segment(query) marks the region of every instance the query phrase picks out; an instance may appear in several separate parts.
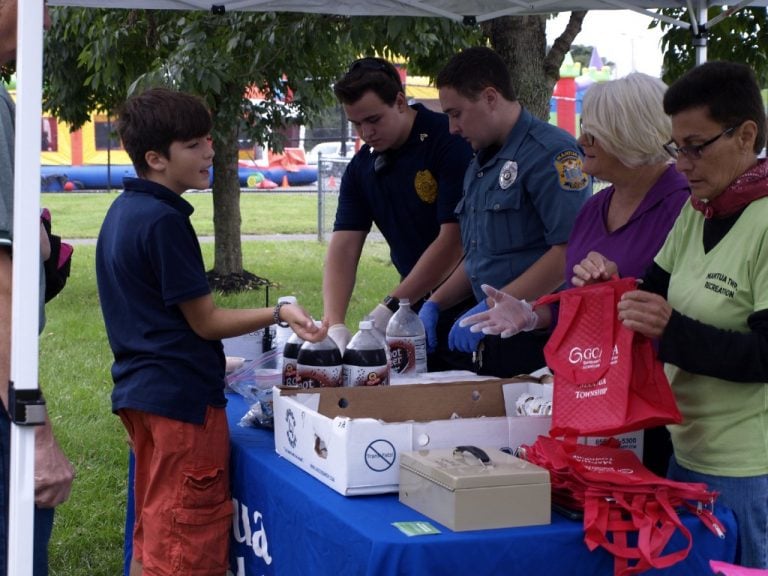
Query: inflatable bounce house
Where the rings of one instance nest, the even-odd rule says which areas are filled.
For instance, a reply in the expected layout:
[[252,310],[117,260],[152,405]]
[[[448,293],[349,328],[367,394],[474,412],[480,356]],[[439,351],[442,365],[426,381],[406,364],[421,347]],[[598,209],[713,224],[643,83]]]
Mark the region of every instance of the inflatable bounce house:
[[571,54],[567,54],[560,68],[560,80],[556,83],[550,103],[550,123],[559,126],[577,138],[579,135],[578,127],[581,114],[581,105],[584,94],[589,87],[595,83],[610,80],[612,73],[611,67],[603,64],[602,60],[599,56],[597,50],[593,47],[589,65],[584,71],[581,64],[573,61]]
[[[46,114],[42,117],[41,178],[41,188],[42,192],[81,190],[97,190],[122,189],[123,177],[136,175],[126,152],[122,148],[113,131],[112,119],[102,114],[95,114],[81,129],[70,133],[69,126]],[[253,162],[249,149],[245,147],[240,153],[238,171],[241,188],[268,189],[313,184],[317,178],[317,167],[305,165],[303,149],[287,148],[280,154],[268,152],[266,162]]]
[[[91,120],[72,133],[69,126],[44,112],[41,122],[41,191],[46,192],[78,190],[99,190],[122,189],[123,178],[136,175],[128,156],[122,147],[114,131],[113,118],[103,114],[91,114]],[[287,148],[280,155],[269,151],[263,161],[254,161],[250,141],[242,141],[238,170],[241,188],[268,189],[313,184],[317,178],[317,167],[305,165],[303,149],[298,148]],[[14,97],[15,83],[11,82],[8,87]],[[288,133],[287,142],[292,140]],[[252,97],[249,91],[246,97]]]

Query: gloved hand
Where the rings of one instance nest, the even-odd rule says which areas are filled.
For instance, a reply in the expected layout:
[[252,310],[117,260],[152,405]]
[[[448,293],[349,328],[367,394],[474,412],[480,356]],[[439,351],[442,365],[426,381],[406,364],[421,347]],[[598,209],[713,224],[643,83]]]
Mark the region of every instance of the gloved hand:
[[374,322],[375,328],[385,335],[387,325],[390,319],[393,315],[393,312],[383,304],[379,303],[369,314],[370,319]]
[[418,315],[424,326],[425,329],[427,353],[432,353],[436,350],[438,342],[436,330],[440,310],[437,304],[432,301],[428,300],[423,303]]
[[335,342],[341,353],[343,355],[348,344],[351,338],[351,333],[343,323],[335,324],[328,328],[328,336]]
[[462,327],[461,322],[464,318],[487,311],[489,307],[484,299],[460,317],[453,325],[449,333],[448,342],[450,349],[469,353],[475,352],[484,335],[480,332],[473,332],[467,327]]
[[485,294],[494,301],[494,306],[486,311],[469,316],[465,315],[460,319],[460,327],[470,327],[471,332],[477,333],[481,332],[488,335],[499,335],[503,338],[508,338],[520,332],[530,331],[536,328],[539,318],[530,304],[523,300],[519,300],[484,283],[481,287]]

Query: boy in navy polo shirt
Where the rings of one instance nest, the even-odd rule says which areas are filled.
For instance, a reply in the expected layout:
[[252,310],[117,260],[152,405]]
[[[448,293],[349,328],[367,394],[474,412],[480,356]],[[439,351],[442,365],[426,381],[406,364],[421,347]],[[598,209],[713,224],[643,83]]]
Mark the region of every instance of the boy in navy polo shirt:
[[124,191],[109,208],[99,234],[96,252],[96,269],[99,293],[107,334],[114,356],[112,406],[125,425],[135,451],[135,522],[131,574],[150,574],[222,575],[227,572],[231,505],[229,489],[229,437],[225,409],[224,383],[225,361],[221,339],[251,332],[277,322],[287,323],[303,338],[314,341],[324,338],[327,329],[316,327],[309,315],[298,305],[282,304],[272,308],[233,310],[216,308],[207,281],[200,246],[189,218],[194,208],[181,197],[187,189],[207,189],[214,152],[210,140],[211,116],[201,101],[189,94],[154,88],[126,101],[119,116],[118,131],[139,178],[125,178]]

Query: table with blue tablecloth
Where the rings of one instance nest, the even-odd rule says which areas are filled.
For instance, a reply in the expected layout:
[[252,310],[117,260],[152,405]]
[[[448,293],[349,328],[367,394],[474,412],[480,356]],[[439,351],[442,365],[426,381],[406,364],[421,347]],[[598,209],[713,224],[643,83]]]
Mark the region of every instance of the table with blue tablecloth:
[[[613,575],[613,557],[601,549],[590,553],[583,541],[582,523],[553,513],[552,525],[464,532],[453,532],[399,502],[396,494],[344,497],[276,454],[272,432],[266,429],[238,426],[248,407],[240,396],[230,393],[228,409],[232,441],[232,494],[236,509],[231,553],[232,571],[236,576],[289,575],[303,576],[472,575],[534,574],[538,576]],[[650,571],[645,574],[703,575],[712,574],[707,561],[714,559],[734,562],[737,537],[734,517],[728,509],[718,507],[715,512],[727,529],[726,538],[718,538],[691,514],[680,514],[693,536],[694,546],[687,559],[665,571]],[[407,536],[392,523],[415,521],[429,522],[440,530],[439,534]],[[679,533],[671,544],[676,550],[685,544]]]

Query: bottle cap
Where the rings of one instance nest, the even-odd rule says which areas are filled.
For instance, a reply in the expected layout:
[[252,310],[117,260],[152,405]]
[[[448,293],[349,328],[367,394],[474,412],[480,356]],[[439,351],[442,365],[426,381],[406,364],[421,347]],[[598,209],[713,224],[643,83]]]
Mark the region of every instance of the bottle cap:
[[295,296],[291,295],[286,295],[288,296],[282,296],[278,298],[278,303],[284,302],[287,303],[291,304],[295,304],[297,303],[297,299]]
[[399,301],[399,303],[401,307],[406,306],[410,306],[410,302],[408,298],[401,298]]
[[359,322],[359,329],[362,330],[369,330],[373,328],[373,322],[370,320],[363,320]]

